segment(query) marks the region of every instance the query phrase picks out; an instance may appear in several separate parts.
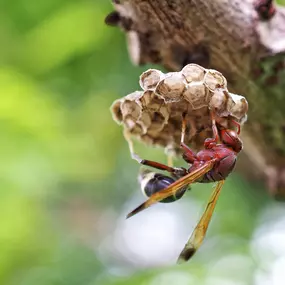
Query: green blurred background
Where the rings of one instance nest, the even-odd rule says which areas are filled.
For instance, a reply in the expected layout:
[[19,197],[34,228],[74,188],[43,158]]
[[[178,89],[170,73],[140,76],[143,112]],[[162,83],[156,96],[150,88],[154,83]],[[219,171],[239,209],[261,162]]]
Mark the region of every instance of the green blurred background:
[[[285,252],[285,205],[270,201],[261,185],[248,183],[236,174],[229,178],[225,186],[204,245],[191,262],[182,266],[175,266],[176,257],[193,229],[211,192],[211,185],[194,186],[186,198],[172,205],[159,205],[128,221],[124,219],[126,213],[144,199],[139,190],[136,178],[139,166],[130,159],[127,145],[122,136],[122,129],[112,119],[109,109],[113,101],[139,88],[138,79],[140,73],[148,67],[135,67],[130,63],[123,33],[104,25],[104,18],[112,9],[111,1],[35,0],[0,0],[0,145],[1,168],[0,215],[0,284],[11,285],[41,285],[148,284],[155,285],[176,283],[180,285],[195,284],[284,284]],[[164,151],[137,146],[141,155],[165,162]]]

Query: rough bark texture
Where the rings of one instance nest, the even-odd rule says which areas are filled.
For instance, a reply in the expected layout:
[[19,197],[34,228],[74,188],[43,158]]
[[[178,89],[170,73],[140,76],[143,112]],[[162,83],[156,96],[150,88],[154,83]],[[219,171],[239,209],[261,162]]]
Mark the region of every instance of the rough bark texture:
[[130,56],[134,64],[156,63],[163,65],[167,70],[178,71],[187,63],[197,63],[205,67],[215,69],[223,73],[227,79],[229,91],[245,96],[249,103],[249,115],[248,120],[242,132],[242,137],[244,144],[244,153],[241,160],[239,169],[250,176],[262,178],[266,181],[273,196],[285,196],[285,97],[284,60],[283,55],[285,51],[285,9],[267,0],[211,0],[113,0],[115,10],[105,19],[108,24],[121,27],[126,33]]

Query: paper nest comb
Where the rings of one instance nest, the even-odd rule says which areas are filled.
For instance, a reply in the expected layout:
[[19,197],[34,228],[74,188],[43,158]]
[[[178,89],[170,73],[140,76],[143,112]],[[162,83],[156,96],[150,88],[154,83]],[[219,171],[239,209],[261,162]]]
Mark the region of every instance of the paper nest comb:
[[246,99],[242,96],[230,93],[227,89],[227,82],[225,77],[218,71],[211,69],[206,69],[196,64],[188,64],[179,72],[170,72],[165,74],[158,70],[154,69],[150,69],[144,72],[140,77],[140,85],[143,90],[134,92],[122,98],[115,101],[112,105],[111,109],[114,120],[123,125],[126,133],[149,145],[154,145],[166,148],[167,151],[179,151],[180,147],[182,117],[182,113],[186,115],[187,128],[184,142],[194,148],[200,148],[203,144],[205,137],[212,137],[210,110],[214,111],[217,123],[225,127],[233,127],[232,119],[242,124],[246,121],[248,106]]

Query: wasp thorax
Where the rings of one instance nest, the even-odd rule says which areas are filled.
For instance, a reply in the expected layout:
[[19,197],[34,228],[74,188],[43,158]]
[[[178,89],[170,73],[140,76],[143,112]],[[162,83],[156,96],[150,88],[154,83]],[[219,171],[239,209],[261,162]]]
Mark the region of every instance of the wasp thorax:
[[202,67],[196,64],[187,64],[181,71],[182,75],[183,75],[188,83],[200,81],[203,81],[204,76],[206,72],[206,70]]
[[139,83],[142,89],[145,90],[154,90],[157,85],[164,75],[161,71],[154,69],[149,69],[141,74]]
[[166,78],[165,78],[159,82],[155,90],[155,93],[160,96],[164,99],[166,103],[171,102],[176,102],[181,100],[182,94],[185,88],[185,85],[183,76],[179,73],[169,73]]

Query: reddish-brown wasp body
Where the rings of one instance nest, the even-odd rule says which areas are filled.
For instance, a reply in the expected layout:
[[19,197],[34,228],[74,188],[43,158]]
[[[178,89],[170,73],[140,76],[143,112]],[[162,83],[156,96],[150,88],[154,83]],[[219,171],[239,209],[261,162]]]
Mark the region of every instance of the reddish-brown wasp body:
[[184,142],[183,143],[186,129],[186,122],[183,118],[181,141],[181,147],[183,151],[183,159],[191,165],[189,169],[172,167],[152,161],[146,160],[139,160],[141,164],[169,172],[173,178],[168,176],[148,171],[141,173],[140,180],[143,192],[150,198],[126,216],[130,217],[147,208],[157,202],[172,202],[182,197],[190,184],[195,182],[202,183],[208,183],[218,181],[218,184],[209,201],[206,209],[203,215],[179,257],[179,261],[186,261],[190,259],[200,246],[204,238],[214,209],[223,184],[225,179],[232,171],[236,163],[237,155],[242,149],[242,142],[239,137],[240,130],[240,126],[237,122],[233,121],[239,130],[226,129],[216,124],[214,116],[212,114],[212,120],[213,138],[206,139],[204,143],[204,149],[196,153],[189,148]]
[[242,144],[236,133],[232,130],[221,129],[220,134],[221,134],[220,139],[223,144],[218,144],[219,138],[218,132],[216,126],[214,125],[213,129],[215,137],[214,138],[206,139],[204,145],[205,149],[200,151],[196,154],[182,142],[181,145],[184,150],[183,156],[184,160],[191,164],[191,166],[188,171],[189,174],[202,167],[209,161],[215,161],[212,169],[205,173],[203,176],[196,180],[196,182],[206,183],[209,182],[213,182],[223,180],[231,173],[235,165],[237,156],[236,158],[237,153],[241,151],[242,147]]

